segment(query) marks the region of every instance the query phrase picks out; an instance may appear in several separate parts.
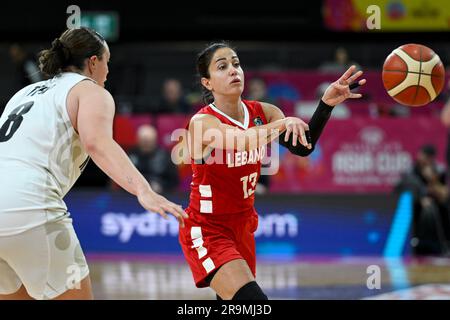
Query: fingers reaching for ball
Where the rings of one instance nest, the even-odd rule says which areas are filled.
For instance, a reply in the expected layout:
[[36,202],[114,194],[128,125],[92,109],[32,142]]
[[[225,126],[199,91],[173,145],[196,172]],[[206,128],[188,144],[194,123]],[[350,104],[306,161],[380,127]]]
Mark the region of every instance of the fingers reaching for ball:
[[324,93],[322,100],[325,103],[330,106],[335,106],[340,103],[341,103],[347,99],[361,98],[363,94],[350,92],[351,90],[363,85],[366,83],[366,79],[362,79],[358,80],[364,72],[360,70],[355,72],[357,66],[353,65],[348,68],[340,78],[329,86]]

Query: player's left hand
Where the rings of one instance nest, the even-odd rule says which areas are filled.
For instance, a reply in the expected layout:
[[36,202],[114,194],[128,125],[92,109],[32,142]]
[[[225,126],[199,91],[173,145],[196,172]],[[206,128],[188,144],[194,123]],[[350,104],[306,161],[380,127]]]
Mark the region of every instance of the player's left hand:
[[139,190],[137,196],[138,200],[142,207],[151,212],[159,213],[164,219],[168,219],[168,213],[174,216],[178,221],[180,226],[183,227],[185,226],[183,218],[187,220],[188,216],[181,206],[171,202],[164,197],[156,193],[149,188],[143,190]]
[[[353,74],[356,68],[353,64],[339,79],[331,84],[326,90],[321,100],[328,105],[335,106],[349,98],[359,98],[363,96],[360,94],[350,92],[350,85],[354,83],[363,73],[361,70]],[[362,79],[357,82],[358,86],[364,85],[366,83],[366,79]]]

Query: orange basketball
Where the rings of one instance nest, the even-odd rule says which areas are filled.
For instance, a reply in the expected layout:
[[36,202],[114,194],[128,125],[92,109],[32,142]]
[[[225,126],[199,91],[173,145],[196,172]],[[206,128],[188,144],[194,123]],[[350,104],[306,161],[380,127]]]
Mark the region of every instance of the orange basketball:
[[439,57],[434,51],[427,47],[419,44],[405,44],[395,49],[386,59],[383,66],[382,77],[384,86],[390,96],[396,101],[404,105],[416,107],[425,105],[434,100],[440,93],[444,87],[445,77],[445,69]]

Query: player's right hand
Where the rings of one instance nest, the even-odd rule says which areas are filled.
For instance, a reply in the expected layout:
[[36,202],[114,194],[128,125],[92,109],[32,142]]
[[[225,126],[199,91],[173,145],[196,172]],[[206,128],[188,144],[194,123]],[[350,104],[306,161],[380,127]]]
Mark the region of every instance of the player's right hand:
[[293,137],[292,142],[292,146],[297,146],[297,140],[304,146],[311,150],[312,144],[307,142],[305,131],[309,131],[309,126],[302,120],[298,118],[294,117],[286,117],[285,120],[286,133],[285,134],[285,142],[288,142],[291,132]]
[[146,210],[160,214],[163,218],[168,219],[167,213],[172,214],[178,221],[181,227],[184,227],[184,222],[183,218],[188,218],[188,216],[180,205],[175,204],[168,200],[164,197],[156,193],[150,189],[149,189],[142,192],[138,192],[137,197],[139,202]]

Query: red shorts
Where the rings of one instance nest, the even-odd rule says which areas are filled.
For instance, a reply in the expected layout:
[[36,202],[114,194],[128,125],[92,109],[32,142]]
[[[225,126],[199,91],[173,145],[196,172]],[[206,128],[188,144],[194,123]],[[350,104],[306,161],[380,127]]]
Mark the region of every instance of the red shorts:
[[247,263],[254,276],[256,276],[256,258],[254,233],[258,225],[258,217],[254,209],[248,213],[218,216],[200,213],[187,207],[186,212],[190,217],[185,220],[185,228],[180,228],[179,239],[183,252],[192,272],[196,286],[199,288],[210,286],[204,279],[210,274],[229,261],[237,259],[244,259]]

